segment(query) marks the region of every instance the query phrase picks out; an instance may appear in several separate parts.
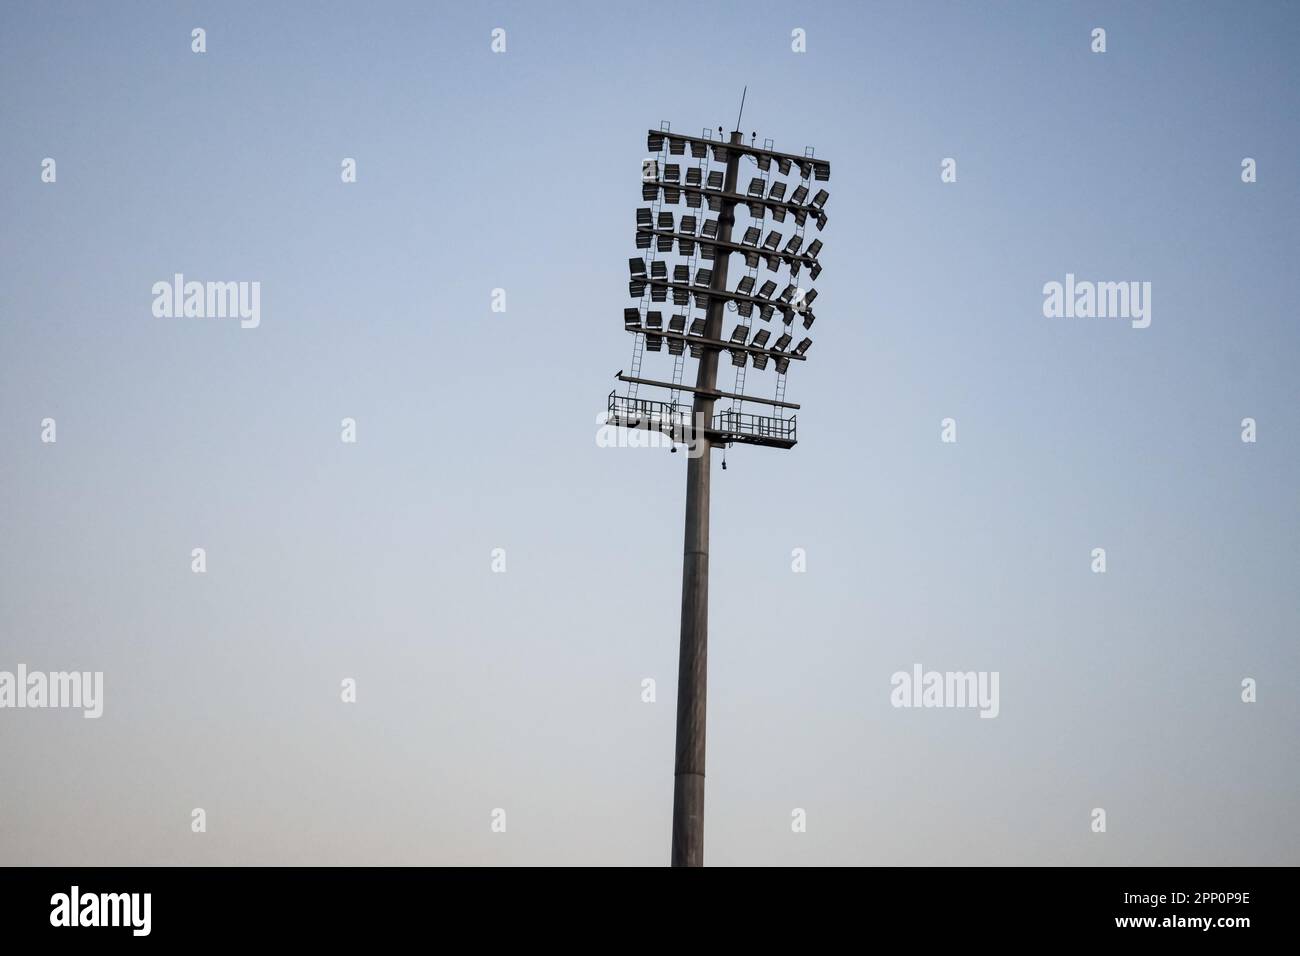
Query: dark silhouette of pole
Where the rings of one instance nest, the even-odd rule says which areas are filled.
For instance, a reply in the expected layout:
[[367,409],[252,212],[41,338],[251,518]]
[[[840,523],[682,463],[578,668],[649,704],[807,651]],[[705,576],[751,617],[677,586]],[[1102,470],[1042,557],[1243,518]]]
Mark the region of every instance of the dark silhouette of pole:
[[[708,603],[710,481],[711,469],[711,443],[702,430],[712,426],[716,388],[719,348],[706,346],[699,360],[696,390],[693,403],[694,446],[688,456],[676,734],[673,821],[671,861],[673,866],[703,866]],[[715,340],[723,339],[724,299],[712,295],[708,307],[705,337]],[[714,261],[710,291],[726,291],[730,252],[719,248]],[[734,219],[735,201],[723,200],[719,216],[718,240],[730,243]],[[729,194],[736,194],[740,152],[728,149],[724,191]],[[738,129],[731,134],[730,144],[742,144],[743,136]]]

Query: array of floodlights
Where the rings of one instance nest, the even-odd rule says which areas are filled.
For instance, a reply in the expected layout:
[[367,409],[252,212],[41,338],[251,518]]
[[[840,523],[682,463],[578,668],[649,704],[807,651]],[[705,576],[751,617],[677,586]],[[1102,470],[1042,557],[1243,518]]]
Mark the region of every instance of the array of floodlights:
[[[642,201],[654,203],[662,196],[660,208],[641,207],[636,211],[636,248],[662,253],[678,252],[695,263],[714,261],[719,254],[741,253],[749,270],[730,291],[710,289],[714,271],[707,265],[674,264],[670,275],[667,261],[643,255],[629,258],[629,294],[640,301],[650,289],[650,305],[671,299],[675,307],[687,307],[692,300],[704,312],[714,296],[733,303],[742,319],[723,343],[705,339],[706,316],[687,317],[688,310],[671,315],[665,325],[663,312],[645,305],[624,309],[624,329],[645,336],[646,351],[661,351],[666,341],[670,355],[681,355],[689,347],[691,356],[699,359],[706,345],[728,349],[734,366],[744,366],[747,357],[761,371],[773,360],[778,374],[786,374],[791,359],[802,360],[813,342],[806,334],[791,349],[793,323],[797,318],[805,331],[813,327],[816,289],[802,289],[797,280],[803,268],[814,281],[823,270],[818,258],[824,243],[817,238],[804,247],[804,228],[811,219],[820,233],[827,223],[827,189],[819,188],[810,196],[812,182],[829,180],[830,164],[810,156],[798,157],[748,145],[649,131],[647,149],[661,154],[667,144],[669,158],[690,152],[695,160],[705,160],[711,149],[714,160],[725,162],[729,149],[751,158],[762,175],[752,177],[744,193],[725,193],[722,170],[703,171],[703,163],[682,168],[682,163],[648,160],[643,170]],[[738,243],[718,240],[719,220],[704,213],[720,214],[724,201],[747,207],[752,220]],[[774,340],[766,327],[754,332],[748,321],[756,310],[765,323],[779,312],[784,326]],[[788,266],[789,280],[777,294],[778,283],[770,279],[758,284],[758,264],[773,272]],[[775,227],[762,236],[767,214],[776,224],[792,220],[795,228],[788,237]],[[797,168],[801,180],[787,195],[789,184],[770,175],[774,165],[783,177]],[[684,198],[687,209],[679,215],[661,207],[680,205]]]

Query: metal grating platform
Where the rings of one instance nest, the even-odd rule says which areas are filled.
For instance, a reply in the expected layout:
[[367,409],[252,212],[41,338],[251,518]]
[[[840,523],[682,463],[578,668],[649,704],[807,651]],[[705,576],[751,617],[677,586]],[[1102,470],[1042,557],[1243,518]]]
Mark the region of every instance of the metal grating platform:
[[[663,432],[678,441],[687,442],[692,426],[692,409],[690,405],[634,398],[610,391],[606,422],[612,425]],[[796,444],[796,416],[781,418],[725,411],[715,415],[711,424],[705,431],[706,437],[715,444],[743,443],[789,449]]]

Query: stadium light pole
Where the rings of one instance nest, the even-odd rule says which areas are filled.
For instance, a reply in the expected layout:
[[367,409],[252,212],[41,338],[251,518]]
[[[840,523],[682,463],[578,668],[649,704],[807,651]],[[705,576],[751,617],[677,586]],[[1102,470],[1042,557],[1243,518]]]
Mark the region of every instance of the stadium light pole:
[[[802,267],[815,279],[821,273],[819,239],[803,250],[804,226],[811,216],[820,231],[826,224],[824,189],[808,200],[810,181],[829,179],[830,165],[807,150],[803,157],[746,144],[739,128],[723,140],[670,133],[666,126],[648,133],[648,148],[669,156],[690,154],[701,162],[681,181],[681,165],[647,159],[643,168],[643,198],[656,206],[637,210],[637,248],[651,250],[649,272],[644,257],[630,259],[630,292],[642,305],[624,310],[624,328],[636,335],[631,373],[615,376],[630,385],[626,397],[610,392],[607,424],[662,431],[688,447],[676,728],[671,865],[703,866],[709,574],[709,528],[712,448],[740,442],[788,449],[796,443],[795,418],[781,415],[800,406],[784,400],[785,375],[791,361],[803,361],[812,340],[806,337],[790,350],[795,319],[809,330],[815,318],[811,306],[817,292],[795,286]],[[777,374],[776,398],[768,399],[743,392],[746,364],[763,371],[773,361]],[[641,377],[644,352],[659,352],[666,341],[675,360],[672,382]],[[684,194],[689,207],[718,213],[700,229],[689,210],[675,226],[672,213],[661,211],[660,193],[664,204],[676,205]],[[724,393],[717,385],[720,352],[728,351],[737,370],[736,390]],[[759,241],[768,214],[779,224],[792,214],[796,233],[780,248],[781,235],[774,228],[760,247]],[[760,263],[773,273],[788,267],[790,280],[780,297],[773,297],[777,284],[769,280],[756,290]],[[769,348],[770,333],[765,327],[750,339],[754,309],[765,324],[779,311],[784,328]],[[731,254],[742,254],[748,272],[735,289],[727,289]],[[770,182],[773,165],[785,176],[797,165],[803,182],[787,198],[785,182]],[[737,190],[741,161],[748,157],[761,172],[742,194]],[[691,265],[678,264],[670,280],[666,262],[654,258],[656,252],[671,252],[675,243]],[[739,244],[732,240],[737,206],[748,207],[751,222]],[[664,329],[662,314],[649,306],[667,300],[670,292],[675,306],[685,307]],[[686,347],[699,362],[694,387],[681,383]],[[641,386],[670,389],[667,403],[639,398]],[[742,413],[744,401],[772,405],[774,417]],[[732,305],[742,320],[724,340],[725,314]],[[712,270],[698,269],[691,284],[690,268],[701,256],[712,261]],[[704,175],[710,153],[726,167]],[[689,411],[676,400],[681,390],[694,393]],[[734,402],[721,416],[714,413],[720,397]],[[705,313],[686,326],[692,302]]]
[[[677,701],[671,862],[673,866],[703,866],[703,850],[707,679],[710,484],[712,446],[707,433],[694,436],[699,445],[687,459],[687,474]],[[692,421],[710,423],[713,419],[719,350],[707,347],[699,359]],[[705,337],[722,340],[725,302],[720,294],[710,297]],[[731,242],[736,200],[723,198],[718,221],[718,242]],[[716,254],[710,290],[725,294],[729,268],[730,252]],[[723,193],[736,194],[740,152],[728,150]],[[739,145],[744,138],[739,130],[731,132],[730,143]]]

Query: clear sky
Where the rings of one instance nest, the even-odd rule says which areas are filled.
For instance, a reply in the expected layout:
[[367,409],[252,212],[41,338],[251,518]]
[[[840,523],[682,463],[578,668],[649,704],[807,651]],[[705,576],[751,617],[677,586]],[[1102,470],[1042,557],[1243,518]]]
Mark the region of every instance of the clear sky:
[[[743,127],[795,154],[810,144],[833,165],[813,349],[791,372],[787,397],[803,406],[793,451],[735,447],[714,474],[706,863],[1299,864],[1300,654],[1296,277],[1300,10],[1285,3],[490,3],[26,3],[0,8],[0,669],[104,671],[104,714],[0,709],[0,862],[51,864],[248,863],[664,864],[669,851],[685,455],[596,445],[596,418],[633,346],[621,323],[646,129],[666,120],[686,134],[730,123],[748,83]],[[1000,673],[1000,714],[891,707],[890,676],[914,666]],[[153,316],[151,286],[180,272],[192,279],[261,282],[261,324]],[[1108,319],[1044,318],[1042,288],[1066,277],[1152,283],[1151,327]],[[207,53],[191,53],[192,28],[206,29]],[[344,157],[357,160],[357,183],[340,182]],[[191,573],[193,548],[206,548],[207,573]],[[1242,679],[1258,681],[1258,702],[1242,703]],[[57,443],[41,442],[42,419],[57,420]],[[1242,158],[1257,161],[1258,182],[1242,183]],[[1091,832],[1092,808],[1106,809],[1107,832]],[[942,419],[956,420],[957,443],[940,441]],[[342,679],[356,680],[356,704],[340,701]]]

